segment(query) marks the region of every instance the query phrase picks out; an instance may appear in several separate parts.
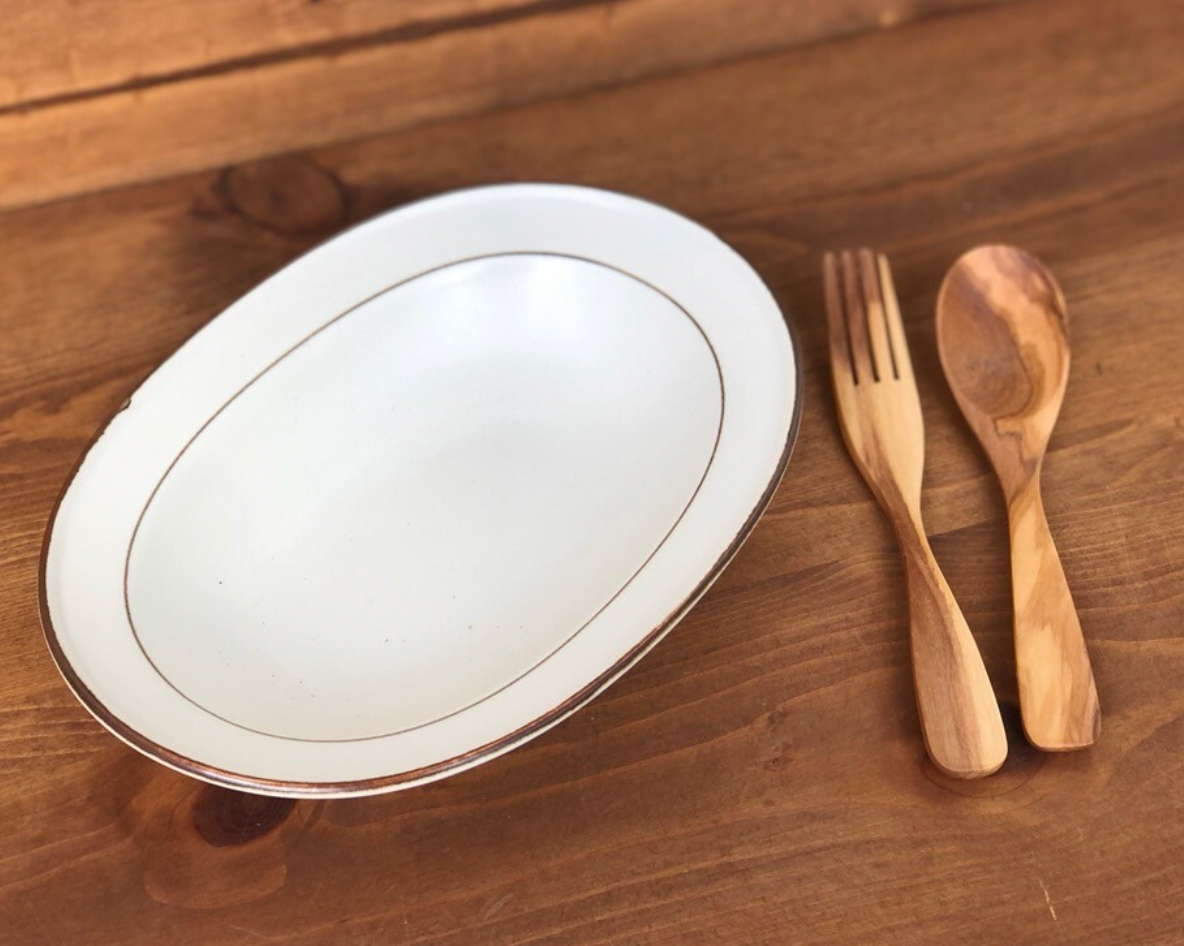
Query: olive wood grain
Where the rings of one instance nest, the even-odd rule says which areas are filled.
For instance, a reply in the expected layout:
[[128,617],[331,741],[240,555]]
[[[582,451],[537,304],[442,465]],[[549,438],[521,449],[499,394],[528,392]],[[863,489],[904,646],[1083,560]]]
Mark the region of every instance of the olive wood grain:
[[922,522],[920,506],[924,459],[924,431],[918,394],[887,259],[862,249],[858,254],[825,254],[824,275],[832,373],[840,422],[850,454],[894,527],[905,565],[910,617],[910,638],[915,690],[926,748],[934,764],[946,774],[961,778],[977,778],[996,772],[1007,756],[1007,743],[1000,712],[979,650],[929,545]]
[[1011,247],[987,246],[970,251],[956,262],[943,282],[937,305],[937,331],[942,367],[960,407],[993,464],[1006,496],[1010,529],[1016,661],[1024,729],[1030,741],[1041,750],[1058,751],[1088,747],[1098,740],[1101,722],[1096,687],[1080,623],[1058,553],[1054,545],[1041,498],[1040,477],[1047,446],[1065,395],[1069,369],[1068,316],[1063,294],[1049,271],[1031,255]]

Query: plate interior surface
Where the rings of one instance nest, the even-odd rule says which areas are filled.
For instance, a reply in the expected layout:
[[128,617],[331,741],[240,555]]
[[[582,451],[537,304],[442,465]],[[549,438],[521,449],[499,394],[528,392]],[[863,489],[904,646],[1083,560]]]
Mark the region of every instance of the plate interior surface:
[[146,655],[180,693],[221,718],[262,733],[311,740],[365,739],[420,727],[475,705],[537,666],[591,620],[633,577],[675,526],[709,468],[723,413],[721,378],[705,337],[687,314],[658,291],[617,270],[569,257],[518,254],[471,260],[436,270],[376,297],[315,335],[253,382],[195,438],[155,491],[132,543],[127,575],[128,614]]

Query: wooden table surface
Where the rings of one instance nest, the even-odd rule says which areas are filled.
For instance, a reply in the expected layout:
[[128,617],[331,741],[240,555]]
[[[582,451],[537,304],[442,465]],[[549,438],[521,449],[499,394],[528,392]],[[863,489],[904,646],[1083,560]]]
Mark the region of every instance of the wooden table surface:
[[[409,2],[106,4],[11,0],[0,37],[0,596],[0,944],[146,944],[718,944],[1181,943],[1184,938],[1184,20],[1181,3],[1047,0],[1020,3],[773,0],[416,0]],[[42,531],[59,488],[91,435],[160,360],[231,301],[311,245],[354,221],[421,196],[480,182],[541,178],[633,191],[711,226],[754,264],[794,321],[803,347],[806,401],[801,436],[781,490],[747,545],[713,590],[649,657],[592,705],[544,737],[486,766],[420,789],[366,800],[288,803],[206,788],[140,757],[105,733],[71,697],[51,663],[38,626],[36,578]],[[1018,730],[1003,500],[941,377],[934,341],[933,300],[945,268],[967,247],[1009,241],[1039,254],[1060,277],[1071,307],[1074,366],[1046,468],[1046,503],[1094,660],[1104,719],[1101,743],[1091,752],[1052,756],[1030,750]],[[822,250],[868,244],[892,256],[924,406],[929,458],[924,503],[934,547],[981,647],[1009,724],[1010,758],[998,776],[968,784],[943,778],[925,761],[911,691],[901,567],[890,531],[843,449],[829,392],[819,269]]]

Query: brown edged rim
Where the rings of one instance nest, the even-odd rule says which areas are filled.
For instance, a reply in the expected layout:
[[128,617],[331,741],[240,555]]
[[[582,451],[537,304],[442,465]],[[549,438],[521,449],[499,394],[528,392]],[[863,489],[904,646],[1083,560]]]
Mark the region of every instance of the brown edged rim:
[[[795,373],[794,405],[785,445],[767,486],[733,539],[688,596],[638,643],[599,676],[552,709],[516,730],[463,754],[414,770],[359,780],[314,782],[252,776],[226,770],[188,757],[153,741],[114,715],[82,681],[62,649],[50,615],[47,588],[47,566],[51,535],[62,504],[87,456],[118,415],[131,405],[130,398],[116,410],[91,438],[71,470],[55,502],[45,528],[39,563],[38,589],[40,621],[46,644],[61,676],[83,707],[114,735],[144,755],[179,772],[221,787],[271,796],[302,798],[360,796],[432,781],[473,766],[512,749],[558,723],[599,694],[650,650],[693,606],[729,564],[768,507],[784,475],[800,430],[804,389],[801,345],[789,315],[778,307],[793,353]],[[648,204],[644,199],[622,195]],[[678,213],[654,204],[669,213]]]

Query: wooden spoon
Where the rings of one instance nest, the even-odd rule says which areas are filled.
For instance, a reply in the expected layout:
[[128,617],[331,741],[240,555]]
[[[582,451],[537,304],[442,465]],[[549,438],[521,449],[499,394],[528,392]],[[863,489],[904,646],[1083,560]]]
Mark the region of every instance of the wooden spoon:
[[987,245],[968,252],[957,261],[945,277],[937,302],[937,337],[943,370],[963,413],[990,458],[1004,490],[1009,512],[1017,671],[1023,724],[1029,741],[1039,749],[1051,751],[1078,749],[1095,743],[1100,731],[1099,701],[1081,627],[1045,515],[1040,492],[1040,476],[1047,445],[1065,394],[1069,367],[1068,319],[1063,294],[1050,272],[1037,259],[1016,248]]

